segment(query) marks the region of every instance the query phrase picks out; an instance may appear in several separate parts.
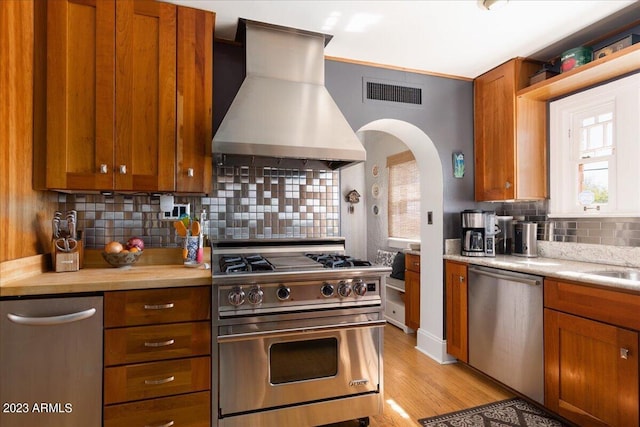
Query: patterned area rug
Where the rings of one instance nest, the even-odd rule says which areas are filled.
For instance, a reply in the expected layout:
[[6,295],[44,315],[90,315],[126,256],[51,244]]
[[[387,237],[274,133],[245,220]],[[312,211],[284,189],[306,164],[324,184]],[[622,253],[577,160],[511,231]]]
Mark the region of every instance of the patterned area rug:
[[551,415],[519,398],[514,398],[434,417],[426,418],[417,421],[424,427],[533,427],[568,427],[568,425],[561,422],[556,419]]

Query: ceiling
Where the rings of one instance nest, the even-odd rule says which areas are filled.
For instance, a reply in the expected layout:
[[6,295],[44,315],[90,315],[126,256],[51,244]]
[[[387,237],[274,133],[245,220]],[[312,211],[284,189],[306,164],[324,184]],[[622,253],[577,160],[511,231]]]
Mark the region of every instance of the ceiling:
[[239,17],[243,18],[333,35],[324,55],[462,78],[473,78],[509,59],[519,56],[548,60],[565,50],[595,39],[604,34],[640,18],[640,2],[633,0],[510,0],[502,9],[487,11],[479,6],[478,0],[346,1],[299,1],[165,0],[176,4],[210,10],[216,12],[215,38],[234,40]]

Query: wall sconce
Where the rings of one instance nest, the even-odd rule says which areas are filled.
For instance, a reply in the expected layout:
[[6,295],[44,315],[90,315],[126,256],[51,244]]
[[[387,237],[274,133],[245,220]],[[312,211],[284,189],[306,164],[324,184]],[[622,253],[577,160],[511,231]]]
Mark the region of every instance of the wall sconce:
[[361,195],[354,189],[355,190],[352,190],[347,194],[345,198],[346,200],[350,205],[348,209],[349,213],[352,214],[354,213],[354,204],[355,204],[359,203]]

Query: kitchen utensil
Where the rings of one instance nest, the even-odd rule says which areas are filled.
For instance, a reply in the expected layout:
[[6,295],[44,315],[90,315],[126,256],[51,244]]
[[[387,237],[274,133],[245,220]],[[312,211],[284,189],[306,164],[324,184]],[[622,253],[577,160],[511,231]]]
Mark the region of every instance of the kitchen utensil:
[[197,263],[202,263],[203,261],[204,256],[203,241],[203,235],[201,232],[198,236],[198,247],[197,251],[196,258]]
[[174,222],[174,227],[176,230],[177,234],[181,237],[187,237],[187,229],[183,221],[179,220]]
[[69,237],[60,237],[62,238],[57,238],[54,242],[56,249],[62,252],[68,253],[73,252],[78,248],[78,243],[76,239]]

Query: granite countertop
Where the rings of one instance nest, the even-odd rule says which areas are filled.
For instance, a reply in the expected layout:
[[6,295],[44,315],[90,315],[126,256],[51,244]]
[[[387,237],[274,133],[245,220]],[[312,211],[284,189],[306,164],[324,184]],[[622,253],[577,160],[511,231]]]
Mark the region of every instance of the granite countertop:
[[542,256],[530,258],[508,255],[498,255],[494,257],[470,257],[459,255],[459,244],[457,254],[455,245],[447,247],[444,259],[475,265],[490,267],[582,283],[590,285],[640,294],[640,281],[609,277],[592,274],[593,272],[610,271],[640,271],[640,266],[634,263],[640,262],[638,255],[637,248],[599,248],[594,245],[583,245],[573,247],[553,242],[544,242],[539,247],[538,253]]

